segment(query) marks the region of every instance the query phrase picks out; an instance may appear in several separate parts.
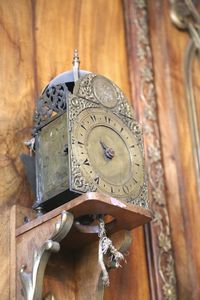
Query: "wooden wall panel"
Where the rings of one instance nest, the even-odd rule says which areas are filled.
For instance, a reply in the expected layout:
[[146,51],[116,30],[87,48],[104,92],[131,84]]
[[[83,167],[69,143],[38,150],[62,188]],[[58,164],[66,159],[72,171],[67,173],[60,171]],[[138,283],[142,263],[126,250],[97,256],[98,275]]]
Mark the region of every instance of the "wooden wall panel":
[[0,299],[10,299],[9,294],[9,266],[10,262],[9,251],[10,238],[9,225],[9,216],[10,206],[17,202],[29,205],[30,193],[24,175],[22,166],[19,158],[19,154],[23,148],[23,142],[30,134],[30,129],[32,121],[32,113],[34,105],[34,99],[33,61],[32,24],[32,14],[30,1],[20,1],[0,1],[0,39],[1,43],[0,52],[0,88],[1,92],[0,101],[1,106],[0,113],[0,208],[0,256],[1,260],[0,277]]
[[[124,0],[126,16],[127,41],[130,64],[129,72],[132,85],[131,91],[137,107],[138,114],[143,122],[146,148],[148,170],[150,181],[150,192],[155,218],[150,226],[151,230],[147,232],[148,241],[153,251],[149,264],[152,277],[151,284],[152,299],[189,299],[193,300],[200,299],[200,256],[197,250],[200,243],[199,229],[200,225],[200,204],[197,189],[197,181],[195,175],[195,168],[193,152],[192,135],[189,119],[184,78],[184,67],[185,51],[189,41],[188,32],[180,31],[172,24],[170,17],[170,2],[177,2],[182,6],[179,13],[183,13],[183,19],[186,15],[186,25],[189,20],[195,22],[196,19],[186,12],[186,2],[188,6],[193,2],[187,1],[133,1]],[[197,78],[197,68],[195,78],[195,97],[199,99],[199,82]],[[156,178],[156,164],[161,175]],[[165,255],[166,259],[163,263],[160,258]],[[173,263],[175,265],[175,275]]]
[[159,120],[162,143],[162,149],[164,162],[166,182],[166,192],[169,212],[177,278],[178,293],[179,299],[200,299],[200,293],[199,284],[200,280],[200,256],[197,250],[200,241],[200,237],[198,233],[198,228],[200,228],[200,203],[198,198],[193,157],[191,134],[189,124],[184,81],[183,67],[185,50],[188,44],[188,34],[180,31],[173,25],[170,19],[170,9],[168,1],[161,1],[148,1],[149,7],[149,12],[151,36],[151,41],[153,54],[156,88],[158,103]]
[[37,1],[34,7],[35,11],[35,29],[37,81],[39,92],[46,85],[51,78],[64,71],[71,69],[73,50],[78,47],[81,63],[81,69],[88,70],[98,73],[102,73],[110,78],[118,84],[126,93],[129,97],[129,86],[127,68],[126,48],[124,36],[123,11],[121,1],[110,1],[100,0],[94,1],[90,0],[82,1],[66,1],[65,5],[62,0],[54,1],[52,0],[48,1]]
[[167,209],[167,197],[165,179],[165,173],[162,154],[162,137],[160,130],[158,104],[159,100],[156,94],[156,79],[154,73],[154,63],[153,65],[154,50],[151,46],[151,25],[150,20],[151,18],[147,1],[141,1],[132,2],[124,0],[125,13],[126,19],[127,41],[128,54],[130,59],[129,64],[132,97],[137,107],[137,112],[143,126],[146,161],[146,169],[148,174],[149,184],[149,197],[154,215],[154,220],[146,228],[145,234],[146,238],[150,281],[151,287],[151,299],[177,299],[176,280],[175,276],[173,250],[171,243],[171,234],[168,210]]
[[[0,294],[2,299],[9,299],[9,216],[10,206],[15,203],[20,203],[27,206],[31,206],[32,198],[28,184],[25,178],[23,168],[19,158],[19,153],[26,150],[22,142],[30,137],[34,104],[36,98],[48,81],[61,72],[71,69],[73,49],[78,47],[81,61],[81,68],[102,74],[112,79],[125,91],[126,95],[130,97],[124,29],[123,9],[121,0],[99,0],[95,1],[91,0],[56,1],[50,0],[31,1],[19,0],[0,1],[0,16],[1,64],[0,73],[1,95],[1,147],[0,176],[1,180],[0,191],[1,198],[0,229],[0,255],[1,259],[0,284]],[[134,299],[141,300],[150,298],[143,229],[139,228],[133,232],[133,244],[127,257],[127,263],[122,270],[116,272],[112,271],[111,278],[111,288],[106,290],[105,299]]]
[[10,203],[20,197],[26,187],[23,186],[22,170],[22,166],[19,159],[19,153],[23,147],[22,141],[30,134],[30,128],[32,124],[32,112],[34,105],[33,55],[32,26],[32,12],[30,2],[26,1],[18,1],[14,6],[12,1],[0,1],[0,9],[1,59],[0,66],[1,104],[1,113],[0,117],[1,125],[0,129],[1,145],[1,186],[0,193],[1,205]]

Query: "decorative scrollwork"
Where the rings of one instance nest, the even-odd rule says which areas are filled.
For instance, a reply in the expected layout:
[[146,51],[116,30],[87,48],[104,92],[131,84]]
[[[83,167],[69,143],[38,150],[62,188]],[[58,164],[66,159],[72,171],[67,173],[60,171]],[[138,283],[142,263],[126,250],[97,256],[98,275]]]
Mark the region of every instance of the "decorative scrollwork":
[[155,229],[157,242],[156,251],[158,254],[158,261],[156,261],[156,268],[158,268],[159,280],[162,287],[163,299],[168,300],[172,300],[177,299],[176,284],[176,279],[174,267],[174,260],[172,252],[171,238],[168,212],[166,204],[165,193],[164,169],[162,163],[161,145],[159,132],[159,128],[156,107],[157,108],[153,69],[151,48],[149,38],[148,22],[147,5],[146,0],[137,0],[135,5],[136,9],[136,20],[135,22],[137,30],[137,57],[140,70],[139,78],[141,106],[143,110],[143,115],[144,131],[148,169],[149,182],[150,186],[150,194],[153,212],[154,212],[154,220],[152,225]]
[[77,82],[75,87],[74,90],[74,95],[75,95],[82,98],[86,99],[90,101],[95,101],[95,98],[92,87],[92,81],[95,76],[95,74],[88,74],[84,76],[84,77],[81,81]]
[[147,181],[147,179],[145,179],[145,182],[141,189],[139,194],[138,197],[139,198],[134,199],[130,199],[130,201],[128,201],[134,204],[145,208],[149,208],[148,190]]
[[65,111],[66,111],[66,103],[68,91],[68,89],[65,83],[63,84],[59,84],[55,86],[53,86],[47,87],[37,102],[37,108],[35,112],[34,118],[35,124],[35,131],[34,133],[42,126],[50,120],[52,116],[56,115],[54,114],[59,114]]
[[194,4],[195,1],[189,0],[171,0],[171,6],[170,13],[171,19],[174,25],[178,28],[182,30],[187,30],[189,33],[197,49],[200,49],[200,16]]
[[71,160],[71,183],[72,183],[71,187],[74,191],[78,191],[83,193],[90,192],[96,192],[97,190],[96,186],[91,182],[87,182],[82,174],[80,170],[79,165],[73,154],[72,153]]
[[22,292],[25,300],[35,300],[42,299],[43,279],[46,266],[48,262],[50,256],[52,252],[56,253],[60,250],[60,246],[59,242],[63,240],[70,230],[73,223],[73,219],[74,219],[72,214],[65,211],[63,211],[61,215],[61,219],[55,225],[55,229],[52,235],[49,240],[45,241],[41,247],[34,253],[33,260],[33,265],[32,272],[30,273],[25,272],[26,267],[27,266],[23,265],[20,270],[20,276],[23,288]]
[[94,102],[90,101],[86,101],[86,100],[80,97],[76,96],[73,94],[69,93],[68,95],[69,103],[69,109],[68,116],[69,120],[68,125],[69,132],[74,125],[74,120],[78,115],[81,111],[87,108],[96,107],[99,105]]

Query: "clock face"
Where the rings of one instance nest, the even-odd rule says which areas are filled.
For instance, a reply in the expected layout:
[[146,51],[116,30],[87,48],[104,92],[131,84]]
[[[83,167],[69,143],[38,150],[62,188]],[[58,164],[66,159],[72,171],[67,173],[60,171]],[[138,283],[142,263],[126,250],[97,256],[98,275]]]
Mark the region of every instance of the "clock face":
[[87,182],[92,182],[96,187],[96,189],[117,198],[133,198],[137,197],[144,183],[144,173],[143,154],[134,135],[130,130],[118,116],[107,109],[99,107],[97,108],[87,108],[81,111],[77,117],[71,132],[72,137],[72,152],[79,166],[80,171]]

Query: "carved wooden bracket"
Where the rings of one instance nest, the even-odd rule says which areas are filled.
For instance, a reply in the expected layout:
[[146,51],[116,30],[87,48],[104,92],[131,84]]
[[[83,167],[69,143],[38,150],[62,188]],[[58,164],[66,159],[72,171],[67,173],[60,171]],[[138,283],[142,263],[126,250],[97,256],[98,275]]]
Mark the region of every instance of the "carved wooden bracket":
[[59,242],[63,240],[70,230],[72,226],[74,218],[72,214],[68,212],[63,211],[61,215],[61,220],[57,221],[55,225],[55,230],[51,238],[43,243],[43,244],[38,250],[34,252],[32,273],[25,272],[26,266],[23,265],[20,270],[20,275],[22,283],[23,289],[23,295],[26,300],[35,300],[42,299],[43,283],[44,272],[50,256],[52,252],[57,252],[60,250],[60,246]]
[[[12,275],[11,279],[12,283],[11,298],[14,300],[22,300],[22,293],[25,300],[36,300],[46,299],[69,300],[73,299],[80,300],[96,299],[103,300],[104,288],[102,281],[102,271],[98,259],[99,242],[98,241],[98,232],[96,224],[90,226],[77,224],[79,217],[92,214],[97,215],[106,215],[111,218],[106,225],[106,232],[111,237],[114,247],[122,253],[126,252],[131,242],[130,230],[151,220],[151,210],[138,207],[106,196],[98,193],[87,193],[38,218],[35,218],[28,223],[20,226],[24,219],[30,219],[30,210],[20,207],[13,207],[11,215],[12,225],[11,232],[13,233],[11,241],[13,254],[11,259]],[[108,271],[116,267],[115,261],[104,261]]]

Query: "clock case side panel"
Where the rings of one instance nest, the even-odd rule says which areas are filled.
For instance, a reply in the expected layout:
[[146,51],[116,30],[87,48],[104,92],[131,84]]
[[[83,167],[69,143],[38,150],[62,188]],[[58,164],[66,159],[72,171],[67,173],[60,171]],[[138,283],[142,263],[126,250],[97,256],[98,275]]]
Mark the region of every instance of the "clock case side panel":
[[67,116],[67,112],[62,113],[62,114],[55,118],[40,130],[37,134],[35,138],[35,145],[36,151],[35,155],[36,159],[36,184],[37,188],[36,192],[37,196],[37,200],[33,207],[33,208],[42,207],[46,212],[57,207],[72,199],[77,195],[69,190],[69,183],[68,148]]
[[[67,122],[67,116],[65,112],[62,115],[56,118],[49,123],[40,130],[36,137],[36,169],[38,181],[37,184],[38,188],[37,191],[37,195],[40,201],[44,201],[54,196],[65,189],[66,185],[63,186],[63,181],[68,182],[68,174],[67,170],[68,168],[68,164],[67,153],[64,152],[65,144],[67,147],[67,129],[65,129]],[[62,173],[62,179],[60,175],[59,177],[58,171],[56,175],[57,167],[63,167],[62,165],[63,161],[65,165],[65,170],[62,169],[59,173]],[[56,159],[59,154],[60,162]],[[40,177],[42,173],[42,178]],[[59,166],[56,164],[59,163]]]

